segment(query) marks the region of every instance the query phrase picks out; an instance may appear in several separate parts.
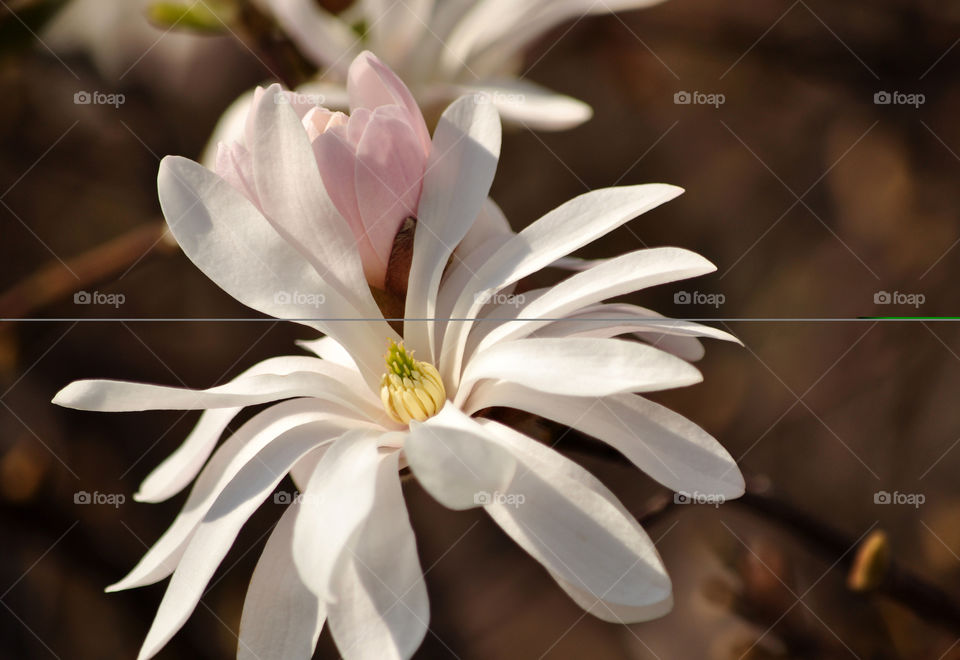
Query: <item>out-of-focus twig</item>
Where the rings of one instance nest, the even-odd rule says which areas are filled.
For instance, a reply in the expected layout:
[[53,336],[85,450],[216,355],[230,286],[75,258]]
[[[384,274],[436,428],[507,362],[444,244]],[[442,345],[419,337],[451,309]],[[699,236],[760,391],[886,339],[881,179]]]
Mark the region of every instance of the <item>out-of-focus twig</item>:
[[172,250],[171,244],[162,240],[166,225],[162,222],[151,221],[66,261],[67,268],[60,262],[52,263],[14,285],[0,295],[0,318],[12,319],[26,317],[35,311],[95,284],[130,267],[152,250]]

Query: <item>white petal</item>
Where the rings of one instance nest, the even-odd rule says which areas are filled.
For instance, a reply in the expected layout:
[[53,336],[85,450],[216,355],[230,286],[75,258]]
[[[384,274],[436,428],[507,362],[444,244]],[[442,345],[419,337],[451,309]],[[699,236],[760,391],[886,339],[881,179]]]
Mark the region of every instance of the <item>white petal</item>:
[[[195,427],[177,450],[168,457],[145,478],[134,498],[139,502],[160,502],[176,494],[194,479],[230,422],[242,408],[234,407],[206,410],[202,413]],[[261,374],[287,374],[302,370],[313,370],[316,365],[314,359],[297,356],[281,356],[260,362],[238,376],[234,380]]]
[[199,475],[181,511],[171,525],[128,575],[107,589],[111,592],[151,584],[166,577],[172,573],[188,542],[200,521],[226,487],[247,464],[267,445],[283,434],[309,423],[324,423],[328,428],[328,436],[341,433],[347,429],[356,428],[357,422],[331,414],[325,409],[328,404],[308,399],[298,399],[277,404],[254,416],[227,439],[214,453]]
[[365,521],[352,540],[349,551],[340,563],[332,585],[336,600],[328,605],[330,629],[341,655],[348,660],[372,660],[403,659],[411,657],[422,641],[427,631],[429,618],[429,606],[425,584],[417,553],[416,543],[405,504],[398,473],[399,451],[380,456],[373,507]]
[[325,190],[310,141],[301,120],[288,102],[280,102],[286,98],[278,85],[272,85],[253,106],[253,130],[249,147],[253,161],[253,174],[264,215],[291,244],[301,247],[304,256],[313,263],[321,277],[337,290],[343,298],[353,305],[360,316],[374,318],[379,317],[380,313],[363,273],[357,241]]
[[513,453],[518,462],[518,471],[506,494],[486,507],[487,512],[518,544],[546,568],[564,590],[592,614],[608,620],[619,620],[605,615],[610,609],[630,616],[620,621],[626,623],[644,620],[663,613],[671,597],[671,584],[654,545],[641,527],[609,490],[582,468],[547,446],[502,425],[485,420],[484,424],[498,443]]
[[552,319],[575,313],[585,306],[652,286],[705,274],[716,270],[715,266],[698,254],[684,249],[668,247],[640,250],[609,259],[588,270],[575,274],[549,289],[517,311],[517,316],[526,320],[502,324],[489,332],[478,345],[479,351],[501,341],[525,337],[548,322],[532,319]]
[[[442,273],[458,243],[462,240],[482,210],[496,170],[500,150],[501,132],[499,118],[492,107],[476,104],[472,97],[462,97],[445,110],[436,128],[424,177],[423,191],[420,199],[406,302],[405,317],[409,319],[433,318],[436,314],[436,301]],[[406,321],[404,329],[405,339],[411,348],[436,360],[432,343],[433,321]]]
[[198,390],[125,381],[99,380],[81,380],[68,384],[53,399],[54,404],[75,409],[105,412],[122,412],[152,410],[189,410],[242,407],[290,398],[307,396],[344,405],[360,415],[377,418],[379,409],[378,403],[353,372],[343,367],[317,360],[315,370],[293,372],[285,374],[259,374],[242,378],[204,390]]
[[478,387],[468,403],[467,412],[493,406],[505,406],[527,411],[575,428],[608,444],[658,482],[676,491],[695,492],[732,499],[744,494],[744,481],[736,463],[727,451],[711,436],[691,421],[665,407],[633,394],[621,394],[603,398],[550,396],[511,383],[485,383]]
[[323,337],[316,340],[303,340],[295,342],[300,346],[309,351],[315,354],[320,358],[351,369],[357,370],[356,364],[346,349],[332,337]]
[[204,150],[199,162],[211,170],[215,167],[218,149],[221,142],[228,144],[235,142],[243,142],[244,132],[248,114],[254,97],[254,90],[249,90],[237,98],[225,111],[217,122]]
[[368,432],[348,435],[333,443],[318,463],[301,497],[301,512],[295,525],[293,547],[294,558],[301,577],[313,593],[327,602],[334,600],[331,585],[337,565],[351,537],[369,514],[374,501],[378,461],[377,442],[380,434]]
[[[158,179],[160,202],[171,231],[184,252],[210,279],[243,304],[278,318],[307,319],[354,319],[360,316],[357,309],[321,278],[311,264],[291,244],[286,241],[249,201],[222,179],[198,164],[180,157],[166,157],[161,163]],[[355,356],[368,382],[376,382],[380,374],[382,344],[386,338],[396,336],[386,323],[381,321],[300,321],[336,338]]]
[[475,382],[487,378],[513,382],[545,393],[575,396],[603,396],[623,392],[653,391],[690,385],[701,381],[702,377],[697,369],[681,359],[647,345],[616,339],[576,338],[542,339],[533,338],[503,342],[475,355],[467,365],[455,402],[459,405],[466,400]]
[[[676,197],[683,190],[663,183],[592,191],[579,196],[555,209],[510,238],[476,273],[461,293],[451,316],[459,318],[474,317],[484,298],[538,270],[607,233],[638,215]],[[462,355],[471,323],[465,322],[451,326],[444,337],[440,370],[445,382],[455,385],[459,382]]]
[[299,458],[329,439],[329,431],[323,423],[311,423],[293,429],[275,439],[257,453],[256,458],[244,467],[221,493],[194,532],[174,572],[137,660],[145,660],[154,656],[172,637],[192,613],[217,567],[229,550],[242,526]]
[[359,40],[351,28],[333,14],[323,9],[314,0],[267,0],[286,34],[290,36],[297,46],[320,67],[334,70],[344,74],[350,62],[357,53]]
[[479,99],[489,99],[505,122],[519,125],[533,130],[548,131],[559,131],[573,128],[589,120],[593,113],[589,105],[577,99],[548,89],[527,80],[498,78],[484,80],[472,85],[463,85],[457,90],[463,94],[474,94]]
[[515,462],[509,454],[488,440],[483,427],[448,403],[438,414],[422,423],[411,422],[409,435],[404,445],[404,452],[410,468],[426,491],[444,506],[453,509],[467,509],[482,505],[484,501],[482,494],[500,491],[510,482],[515,470]]
[[326,614],[325,607],[302,581],[293,560],[292,543],[294,525],[300,505],[298,500],[288,507],[272,532],[258,561],[246,593],[239,630],[237,660],[283,660],[312,657]]

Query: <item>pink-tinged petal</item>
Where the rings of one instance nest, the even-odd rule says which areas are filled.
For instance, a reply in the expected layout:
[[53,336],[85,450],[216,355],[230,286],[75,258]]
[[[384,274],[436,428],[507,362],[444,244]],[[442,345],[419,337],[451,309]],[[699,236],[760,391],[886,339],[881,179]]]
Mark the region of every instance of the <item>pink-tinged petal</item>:
[[345,136],[346,131],[342,131],[335,128],[319,135],[313,142],[314,153],[323,184],[337,210],[348,225],[356,247],[360,252],[361,263],[367,263],[371,257],[372,249],[364,238],[363,223],[358,204],[355,180],[355,171],[356,155],[354,149]]
[[343,112],[333,111],[320,107],[313,107],[303,117],[302,122],[307,132],[308,138],[312,143],[320,134],[336,126],[346,126],[348,118]]
[[301,120],[287,102],[279,102],[285,97],[277,85],[272,85],[253,108],[255,137],[249,146],[253,159],[254,180],[265,216],[281,235],[304,254],[324,280],[339,291],[364,317],[375,318],[379,313],[363,274],[359,256],[354,248],[355,240],[346,226],[323,185],[314,154]]
[[356,194],[365,237],[372,249],[372,260],[363,262],[367,278],[374,286],[383,287],[387,265],[396,235],[405,218],[415,216],[421,190],[425,159],[412,129],[403,119],[395,116],[401,112],[395,106],[382,106],[375,110],[358,144],[355,171]]
[[372,110],[365,108],[360,108],[353,110],[350,114],[350,118],[345,131],[342,134],[354,150],[357,146],[373,114]]
[[385,105],[397,105],[405,110],[409,122],[419,138],[424,154],[428,154],[430,149],[430,135],[418,105],[403,81],[369,51],[365,51],[354,59],[350,67],[347,78],[347,86],[352,111],[361,108],[371,109]]
[[301,504],[296,500],[286,510],[270,536],[254,570],[244,601],[238,637],[237,660],[281,660],[312,657],[326,614],[325,606],[304,584],[293,561],[292,539],[295,520]]

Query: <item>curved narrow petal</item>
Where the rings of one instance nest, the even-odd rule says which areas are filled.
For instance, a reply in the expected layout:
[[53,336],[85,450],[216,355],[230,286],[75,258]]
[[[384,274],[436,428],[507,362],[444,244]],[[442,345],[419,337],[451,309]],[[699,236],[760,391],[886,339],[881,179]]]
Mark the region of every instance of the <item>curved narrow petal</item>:
[[480,506],[485,503],[484,495],[502,491],[513,477],[516,464],[511,455],[488,440],[483,427],[448,403],[438,414],[422,423],[411,422],[409,435],[404,445],[404,453],[412,471],[427,492],[446,507],[459,510]]
[[302,581],[294,563],[292,552],[293,528],[301,504],[296,500],[288,507],[270,535],[254,571],[245,596],[238,637],[237,660],[283,660],[312,657],[326,614],[326,608]]
[[405,504],[398,473],[399,451],[380,456],[373,507],[352,541],[350,550],[338,567],[332,587],[336,600],[328,605],[330,629],[341,655],[349,660],[399,660],[411,657],[422,641],[427,631],[429,618],[429,604],[415,539]]
[[353,359],[343,346],[332,337],[326,336],[316,340],[302,340],[296,341],[297,345],[315,354],[320,358],[356,371],[357,367]]
[[[457,245],[466,235],[483,208],[496,170],[501,145],[501,127],[495,111],[488,106],[475,103],[471,97],[462,97],[444,111],[436,130],[424,178],[423,191],[420,201],[404,317],[411,319],[433,318],[436,314],[436,302],[443,270]],[[413,349],[436,360],[432,343],[433,322],[407,322],[404,337]]]
[[542,319],[553,319],[571,314],[588,305],[645,288],[673,281],[699,276],[716,270],[715,266],[698,254],[684,249],[667,247],[639,250],[606,260],[590,269],[575,274],[549,289],[518,311],[516,315],[526,320],[502,324],[491,331],[479,342],[478,351],[502,341],[524,337],[551,321]]
[[364,317],[377,318],[380,314],[364,276],[356,241],[324,187],[313,150],[302,122],[288,102],[280,102],[285,98],[278,85],[272,85],[253,106],[253,133],[249,147],[253,161],[253,176],[265,216],[292,245],[298,246],[323,279],[328,282]]
[[[161,502],[179,492],[195,478],[230,422],[242,408],[234,407],[204,410],[194,428],[181,445],[146,477],[134,497],[137,502]],[[284,375],[300,370],[312,370],[316,361],[311,358],[298,356],[282,356],[264,360],[237,376],[234,380],[262,374]]]
[[[187,256],[215,283],[243,304],[278,318],[315,319],[320,313],[326,319],[352,319],[361,317],[357,309],[321,278],[309,262],[285,240],[251,203],[222,179],[198,164],[180,157],[167,157],[161,162],[158,181],[161,206],[171,231]],[[300,322],[336,337],[355,357],[368,383],[376,383],[380,374],[380,352],[385,338],[400,339],[384,321],[335,322],[314,320]]]
[[146,660],[154,656],[183,625],[195,608],[215,570],[226,555],[243,525],[299,458],[323,443],[330,441],[328,430],[323,424],[311,423],[293,429],[276,438],[257,453],[256,459],[245,465],[218,497],[195,530],[174,572],[137,659]]
[[378,403],[358,380],[355,373],[342,366],[318,362],[318,369],[280,374],[259,374],[237,379],[222,385],[204,390],[198,390],[133,382],[104,380],[82,380],[71,383],[62,389],[53,399],[54,404],[76,409],[106,412],[124,412],[150,410],[190,410],[240,407],[305,396],[344,405],[362,416],[377,418],[380,410]]
[[337,596],[331,590],[337,564],[348,545],[349,540],[370,513],[375,498],[378,457],[377,442],[381,433],[367,432],[348,434],[331,445],[319,461],[301,496],[301,512],[295,524],[293,544],[294,561],[305,583],[312,592],[326,602],[333,602]]
[[654,545],[640,526],[610,491],[584,469],[545,445],[498,423],[485,420],[483,424],[494,440],[513,454],[518,463],[518,471],[506,494],[485,507],[486,511],[520,546],[545,567],[563,589],[592,614],[605,618],[604,612],[609,608],[627,616],[622,623],[635,622],[663,614],[670,607],[671,583]]
[[[107,588],[110,592],[152,584],[170,575],[176,566],[197,526],[218,497],[244,466],[254,459],[258,452],[281,435],[306,424],[323,423],[328,427],[325,437],[332,437],[358,425],[355,421],[332,414],[325,410],[326,405],[306,398],[277,404],[253,417],[228,438],[214,453],[199,475],[181,511],[172,524],[125,578]],[[315,435],[322,439],[320,431],[314,431]]]
[[[496,292],[596,239],[637,216],[678,196],[683,189],[663,184],[644,185],[596,190],[581,195],[555,209],[512,237],[483,265],[460,294],[451,316],[460,318],[468,318],[476,315],[484,300]],[[445,383],[458,384],[467,334],[473,324],[464,321],[450,327],[444,337],[440,371]]]
[[744,481],[734,459],[713,437],[689,420],[665,407],[633,394],[620,394],[602,398],[584,397],[548,396],[515,384],[490,382],[478,386],[465,409],[470,412],[493,406],[506,406],[524,410],[575,428],[610,445],[652,478],[672,490],[718,496],[728,499],[739,497],[744,491]]
[[494,106],[504,121],[508,123],[518,124],[528,129],[544,131],[559,131],[571,129],[587,121],[592,117],[593,111],[589,105],[575,98],[551,90],[526,80],[516,79],[495,78],[471,85],[463,85],[458,89],[458,93],[475,95],[479,99],[485,99]]
[[686,386],[702,381],[702,376],[697,369],[683,360],[645,344],[613,339],[579,338],[524,339],[500,343],[474,356],[467,365],[455,402],[459,405],[466,401],[475,383],[483,379],[496,379],[516,383],[544,393],[574,396],[607,396],[615,393],[653,391]]

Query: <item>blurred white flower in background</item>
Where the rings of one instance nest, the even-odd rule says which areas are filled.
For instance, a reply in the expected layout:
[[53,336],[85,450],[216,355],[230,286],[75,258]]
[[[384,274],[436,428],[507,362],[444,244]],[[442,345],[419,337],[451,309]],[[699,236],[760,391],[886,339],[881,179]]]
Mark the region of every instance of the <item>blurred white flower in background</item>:
[[[95,68],[106,81],[113,83],[136,83],[170,93],[181,93],[199,105],[208,97],[217,97],[238,83],[241,71],[239,65],[246,62],[243,49],[233,36],[213,35],[159,27],[149,21],[146,15],[154,0],[71,0],[44,27],[40,37],[45,46],[62,55],[84,54],[89,57]],[[196,95],[198,85],[203,85],[206,94]]]
[[[487,197],[500,151],[500,123],[495,109],[467,95],[446,108],[429,142],[421,142],[422,119],[409,92],[374,56],[364,52],[348,70],[351,116],[299,106],[297,96],[273,86],[255,94],[242,143],[224,145],[217,173],[182,157],[167,157],[160,166],[158,193],[170,229],[186,255],[218,285],[245,305],[277,318],[294,320],[326,336],[302,344],[316,355],[266,359],[224,385],[198,390],[103,380],[73,382],[55,396],[55,404],[94,411],[204,410],[186,442],[143,481],[137,500],[162,502],[196,480],[176,521],[113,591],[171,579],[139,657],[154,656],[187,620],[244,523],[289,472],[301,492],[271,534],[248,588],[239,633],[238,658],[309,658],[325,623],[344,658],[409,658],[420,645],[430,620],[426,588],[401,488],[400,472],[407,469],[438,502],[455,510],[482,507],[585,610],[607,621],[630,623],[661,616],[672,607],[671,584],[652,541],[614,495],[588,472],[550,447],[494,420],[475,415],[494,406],[512,407],[564,423],[610,444],[649,476],[673,490],[731,498],[743,493],[743,479],[730,456],[705,430],[638,394],[694,384],[702,377],[688,361],[703,353],[696,336],[732,340],[726,333],[688,322],[665,319],[639,306],[601,302],[643,288],[712,272],[710,262],[682,248],[643,249],[593,263],[554,286],[517,294],[515,283],[679,194],[681,189],[659,184],[603,189],[580,195],[515,234]],[[393,227],[413,207],[416,216],[401,335],[385,320],[370,288],[379,281],[363,261],[383,257],[383,245],[364,256],[358,246],[378,221]],[[329,148],[359,194],[364,167],[385,174],[374,204],[353,223],[342,211],[354,196],[333,187]],[[241,426],[217,448],[219,437],[244,406],[274,403]],[[365,153],[367,134],[384,150]],[[632,333],[648,342],[615,338]]]
[[373,51],[407,83],[423,109],[441,108],[463,94],[476,94],[494,104],[506,122],[516,122],[538,130],[563,130],[577,125],[590,118],[591,108],[582,102],[519,78],[524,49],[552,28],[580,16],[638,9],[657,4],[663,0],[357,0],[339,15],[323,10],[315,0],[256,0],[272,13],[295,44],[323,71],[323,90],[332,105],[342,104],[345,75],[350,62],[362,49]]

